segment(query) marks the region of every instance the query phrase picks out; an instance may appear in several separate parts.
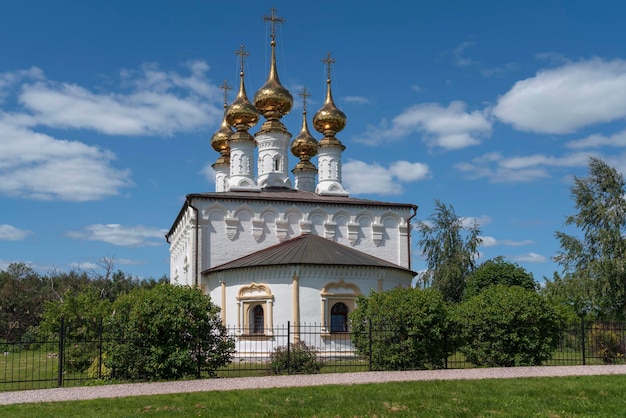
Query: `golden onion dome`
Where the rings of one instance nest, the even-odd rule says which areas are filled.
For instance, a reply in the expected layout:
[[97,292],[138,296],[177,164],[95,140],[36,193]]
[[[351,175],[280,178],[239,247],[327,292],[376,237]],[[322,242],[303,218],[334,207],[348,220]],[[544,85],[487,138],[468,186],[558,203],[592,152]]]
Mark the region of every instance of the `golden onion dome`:
[[271,60],[270,71],[266,82],[256,93],[254,97],[254,104],[257,110],[267,119],[278,119],[289,113],[293,105],[293,98],[289,91],[280,83],[276,67],[275,48],[276,42],[272,39],[271,46]]
[[303,110],[303,116],[302,129],[298,136],[292,141],[291,148],[292,154],[300,159],[300,162],[296,168],[302,164],[307,166],[312,164],[308,161],[317,154],[317,142],[314,137],[310,134],[306,117],[306,110]]
[[249,129],[255,125],[258,121],[260,116],[257,110],[248,99],[245,91],[244,76],[244,72],[241,70],[240,77],[240,88],[236,98],[226,111],[226,119],[227,123],[238,131],[244,131]]
[[332,97],[331,86],[330,76],[327,80],[327,92],[325,102],[321,109],[316,112],[313,118],[313,123],[315,130],[325,135],[329,135],[333,136],[344,128],[347,120],[346,115],[339,109],[335,105]]
[[226,120],[226,112],[228,108],[228,90],[232,90],[225,79],[224,81],[220,88],[224,90],[224,103],[223,101],[224,114],[220,128],[211,136],[211,145],[215,151],[219,152],[221,155],[217,162],[229,160],[230,154],[230,149],[228,142],[234,132],[228,124]]

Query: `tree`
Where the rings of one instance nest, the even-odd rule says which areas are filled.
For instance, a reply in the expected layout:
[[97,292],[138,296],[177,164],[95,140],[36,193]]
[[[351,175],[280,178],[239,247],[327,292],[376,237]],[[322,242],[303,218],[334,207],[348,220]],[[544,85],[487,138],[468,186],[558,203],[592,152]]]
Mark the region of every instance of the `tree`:
[[0,270],[0,339],[15,342],[19,342],[28,329],[38,324],[43,310],[42,304],[45,299],[45,294],[43,287],[42,279],[31,267],[24,263],[10,263],[6,270]]
[[559,341],[559,317],[557,313],[544,298],[537,293],[517,286],[494,285],[463,303],[456,306],[456,319],[461,345],[459,349],[465,356],[467,360],[477,366],[503,367],[539,365],[550,358]]
[[379,370],[396,370],[432,367],[437,368],[443,367],[451,349],[446,349],[445,341],[447,321],[447,310],[441,294],[433,289],[403,288],[397,288],[384,292],[371,294],[367,297],[359,296],[356,309],[350,314],[350,324],[353,335],[353,341],[358,354],[372,358],[372,368]]
[[111,339],[116,341],[107,351],[107,367],[112,370],[112,377],[134,380],[153,380],[178,378],[186,376],[196,376],[202,370],[212,373],[218,368],[229,363],[234,352],[234,340],[229,336],[219,317],[219,308],[212,304],[209,297],[196,288],[161,284],[151,288],[138,288],[117,299],[113,305],[113,313],[110,317],[107,326]]
[[528,290],[534,291],[538,291],[538,285],[534,279],[533,275],[517,264],[505,261],[501,255],[497,257],[486,261],[476,268],[474,272],[469,275],[463,297],[464,301],[478,294],[489,287],[494,285],[501,284],[509,286],[519,286]]
[[562,232],[556,232],[555,236],[559,240],[561,249],[555,259],[564,269],[565,278],[570,282],[590,281],[593,285],[589,309],[596,311],[599,317],[606,319],[626,320],[626,215],[625,182],[623,176],[600,159],[589,158],[589,177],[575,177],[571,190],[571,194],[578,212],[566,218],[565,225],[577,228],[582,232],[582,238]]
[[461,301],[467,278],[474,270],[477,251],[478,246],[482,243],[479,226],[475,221],[468,225],[464,219],[457,217],[452,206],[447,206],[436,199],[434,214],[428,219],[429,223],[423,222],[418,223],[418,227],[421,237],[418,243],[422,248],[427,262],[427,271],[422,275],[425,287],[431,286],[442,293],[446,301],[455,302]]

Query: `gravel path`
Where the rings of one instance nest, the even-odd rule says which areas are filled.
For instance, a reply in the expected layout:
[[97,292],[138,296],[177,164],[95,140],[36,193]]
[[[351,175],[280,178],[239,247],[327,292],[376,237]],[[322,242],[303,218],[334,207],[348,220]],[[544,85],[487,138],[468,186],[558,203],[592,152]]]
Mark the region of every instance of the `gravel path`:
[[459,369],[394,372],[369,372],[283,376],[211,379],[169,382],[127,384],[81,387],[0,392],[0,405],[22,403],[62,401],[163,394],[249,389],[326,385],[335,384],[344,385],[406,381],[476,379],[540,377],[626,374],[626,365],[606,365],[604,366],[563,366],[499,368]]

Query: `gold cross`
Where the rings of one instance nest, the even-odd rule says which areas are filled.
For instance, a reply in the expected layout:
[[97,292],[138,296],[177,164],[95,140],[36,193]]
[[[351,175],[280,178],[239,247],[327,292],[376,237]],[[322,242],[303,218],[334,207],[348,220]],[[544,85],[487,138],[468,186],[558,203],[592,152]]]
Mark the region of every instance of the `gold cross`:
[[232,90],[232,87],[228,85],[228,84],[227,80],[224,80],[222,85],[219,88],[223,90],[224,92],[224,103],[225,107],[227,105],[228,97],[228,91]]
[[272,41],[275,41],[276,35],[276,26],[275,28],[276,23],[277,23],[281,24],[285,22],[285,19],[280,17],[276,16],[276,11],[278,11],[274,8],[270,8],[271,14],[271,16],[264,16],[263,18],[265,22],[271,22],[271,37]]
[[331,57],[331,53],[329,51],[326,58],[321,61],[327,64],[327,78],[330,79],[331,75],[331,65],[337,61]]
[[300,97],[302,97],[303,108],[303,112],[307,113],[306,112],[306,106],[307,98],[309,98],[311,96],[306,88],[304,86],[299,94]]
[[239,50],[235,51],[235,54],[239,56],[240,56],[241,62],[240,66],[241,68],[241,72],[244,72],[244,61],[245,57],[250,55],[245,49],[244,44],[241,44],[241,46]]

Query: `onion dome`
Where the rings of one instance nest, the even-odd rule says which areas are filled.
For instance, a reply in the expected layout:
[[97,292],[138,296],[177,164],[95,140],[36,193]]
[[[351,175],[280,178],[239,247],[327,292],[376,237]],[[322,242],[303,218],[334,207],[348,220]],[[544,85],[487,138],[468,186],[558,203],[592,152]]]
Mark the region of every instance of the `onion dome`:
[[248,54],[244,49],[242,44],[240,51],[236,52],[236,54],[241,55],[240,85],[238,94],[235,100],[228,108],[226,112],[226,120],[230,126],[234,127],[237,132],[246,131],[255,125],[258,121],[260,116],[257,110],[248,99],[246,94],[244,80],[243,61],[243,57]]
[[254,104],[257,109],[267,120],[262,126],[261,131],[278,130],[286,131],[284,125],[278,120],[289,113],[293,105],[293,98],[290,93],[280,82],[276,66],[276,55],[275,51],[276,43],[276,39],[275,23],[284,23],[284,19],[280,18],[275,15],[275,9],[272,9],[272,16],[263,18],[272,23],[271,38],[271,56],[270,71],[266,82],[256,93],[254,97]]
[[[334,139],[335,134],[343,129],[346,123],[346,115],[341,110],[337,108],[333,100],[331,88],[330,68],[330,64],[334,62],[329,53],[327,58],[322,62],[326,62],[328,65],[327,90],[325,102],[322,108],[316,112],[313,118],[313,124],[315,129],[319,132],[325,135],[325,137],[322,141]],[[336,138],[335,141],[339,142]]]
[[296,165],[295,169],[311,169],[316,170],[314,165],[310,161],[311,158],[317,154],[317,142],[310,132],[308,126],[306,115],[307,115],[306,106],[306,98],[308,95],[305,87],[300,95],[303,96],[303,112],[302,127],[298,136],[292,141],[291,148],[292,154],[300,159],[300,162]]
[[229,161],[230,146],[229,148],[228,141],[234,132],[228,124],[226,120],[226,112],[228,107],[227,102],[227,90],[233,89],[225,81],[221,88],[225,90],[224,97],[224,116],[219,130],[215,132],[211,138],[211,145],[215,151],[219,152],[221,155],[218,159],[217,163],[225,163]]

